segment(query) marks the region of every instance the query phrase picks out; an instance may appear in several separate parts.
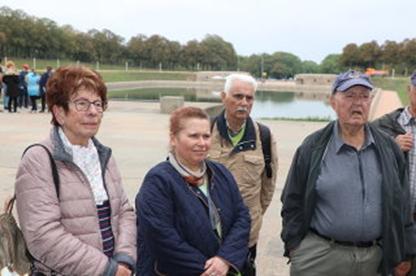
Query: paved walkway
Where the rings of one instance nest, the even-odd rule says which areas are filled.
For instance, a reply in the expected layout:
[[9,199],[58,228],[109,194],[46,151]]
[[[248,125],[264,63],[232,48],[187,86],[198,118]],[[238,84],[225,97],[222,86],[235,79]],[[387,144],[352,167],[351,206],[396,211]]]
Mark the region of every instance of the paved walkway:
[[[112,101],[105,114],[102,125],[97,137],[105,144],[111,146],[120,169],[125,187],[130,199],[133,200],[143,178],[145,174],[151,167],[165,158],[168,150],[168,115],[159,113],[159,103],[116,102]],[[281,276],[288,275],[288,266],[286,260],[282,257],[283,247],[280,237],[280,194],[294,151],[306,135],[323,126],[326,123],[308,122],[262,121],[270,126],[278,142],[279,166],[277,189],[271,205],[265,216],[259,244],[258,261],[259,275]],[[50,125],[50,114],[31,114],[26,111],[19,113],[0,113],[0,135],[1,139],[0,158],[0,177],[2,181],[0,188],[0,202],[3,202],[7,195],[12,194],[16,169],[22,152],[27,145],[41,140],[49,133]]]
[[370,110],[370,112],[369,119],[372,120],[376,119],[387,113],[388,113],[402,106],[402,104],[397,92],[393,91],[383,90],[379,90],[376,94],[373,100],[372,106]]

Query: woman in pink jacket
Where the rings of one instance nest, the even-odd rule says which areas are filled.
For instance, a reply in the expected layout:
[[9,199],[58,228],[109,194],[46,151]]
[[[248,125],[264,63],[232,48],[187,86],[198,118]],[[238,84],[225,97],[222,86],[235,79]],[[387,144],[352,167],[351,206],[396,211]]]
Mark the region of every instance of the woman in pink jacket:
[[111,154],[111,149],[101,144],[95,137],[107,105],[106,88],[100,75],[94,71],[84,67],[71,66],[58,69],[49,80],[47,86],[47,104],[52,113],[52,129],[48,138],[41,142],[51,152],[59,177],[59,190],[55,186],[49,156],[45,149],[40,146],[31,147],[24,155],[19,167],[16,180],[16,201],[19,220],[29,251],[35,260],[34,271],[36,275],[115,275],[119,276],[130,275],[134,272],[136,257],[136,239],[135,214],[122,187],[121,178],[114,159]]

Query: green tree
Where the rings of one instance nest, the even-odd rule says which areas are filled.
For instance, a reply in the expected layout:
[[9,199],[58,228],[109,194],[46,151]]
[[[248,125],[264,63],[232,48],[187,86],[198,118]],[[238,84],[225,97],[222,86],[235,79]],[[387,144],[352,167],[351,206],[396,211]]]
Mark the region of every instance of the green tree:
[[301,72],[304,73],[319,73],[320,69],[319,65],[316,62],[307,60],[306,61],[302,61],[302,68]]
[[363,69],[365,69],[369,67],[373,67],[373,68],[377,67],[377,63],[380,59],[381,55],[381,50],[377,42],[375,41],[370,41],[372,42],[364,43],[358,47],[359,54],[359,60],[358,65]]
[[400,53],[401,58],[400,58],[405,67],[403,73],[406,74],[415,70],[416,66],[416,54],[415,56],[416,50],[416,39],[407,39],[403,41]]
[[88,35],[91,36],[97,57],[97,61],[105,63],[117,63],[117,61],[120,61],[124,48],[122,44],[124,40],[122,37],[115,34],[107,29],[103,29],[101,32],[95,29],[91,29],[93,30],[88,31]]
[[359,63],[359,53],[358,46],[354,43],[350,43],[345,46],[341,55],[340,60],[341,65],[348,68],[353,68],[353,67],[358,65]]
[[144,51],[144,55],[148,57],[148,66],[150,66],[154,68],[157,68],[160,64],[164,65],[166,62],[169,55],[169,41],[165,37],[158,35],[153,35],[147,39],[145,43]]
[[295,55],[290,53],[284,52],[276,52],[271,56],[272,68],[268,75],[279,79],[282,78],[293,78],[297,74],[302,72],[302,63],[300,59]]
[[146,57],[145,52],[145,43],[147,38],[144,34],[139,34],[131,38],[127,44],[128,55],[131,60],[132,60],[134,64],[141,66],[142,66],[143,62],[145,62],[146,63],[148,58]]
[[204,53],[204,57],[203,64],[206,69],[215,70],[235,70],[237,63],[237,55],[232,44],[223,40],[220,36],[216,35],[207,35],[200,43]]
[[400,45],[394,41],[387,40],[381,47],[381,61],[387,65],[390,65],[392,68],[400,63],[399,55],[400,57]]
[[204,60],[206,59],[204,56],[206,53],[200,43],[196,40],[189,40],[186,45],[182,47],[181,56],[181,62],[184,67],[188,69],[198,70],[203,64]]
[[89,62],[97,61],[98,60],[98,56],[96,50],[92,37],[85,33],[79,32],[77,32],[73,34],[73,35],[75,43],[75,47],[73,51],[72,57],[76,60],[80,61]]
[[337,74],[343,71],[344,71],[344,69],[341,65],[340,62],[341,54],[331,54],[327,56],[326,56],[320,65],[320,72],[324,73],[328,73]]
[[[239,66],[240,70],[249,72],[252,75],[257,77],[261,77],[262,55],[252,55],[248,57],[240,56],[239,58],[240,62]],[[264,54],[263,56],[263,69],[264,67]],[[264,72],[269,72],[270,70],[266,71]]]

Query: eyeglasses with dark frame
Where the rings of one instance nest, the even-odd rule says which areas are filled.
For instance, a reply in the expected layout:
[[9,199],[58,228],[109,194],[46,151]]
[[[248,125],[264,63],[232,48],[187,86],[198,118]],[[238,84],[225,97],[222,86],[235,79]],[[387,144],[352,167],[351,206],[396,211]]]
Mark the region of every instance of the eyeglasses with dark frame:
[[84,99],[77,99],[79,100],[70,101],[70,103],[73,103],[77,111],[82,112],[88,111],[91,105],[95,105],[94,106],[97,112],[103,112],[105,108],[105,106],[101,100],[97,100],[92,102],[88,100]]

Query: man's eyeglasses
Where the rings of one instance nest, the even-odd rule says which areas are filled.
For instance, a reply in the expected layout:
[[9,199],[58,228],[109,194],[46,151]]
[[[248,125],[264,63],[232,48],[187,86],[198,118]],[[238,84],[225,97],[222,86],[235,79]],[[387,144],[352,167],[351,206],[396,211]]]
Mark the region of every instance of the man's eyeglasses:
[[98,113],[99,112],[103,112],[105,108],[105,107],[102,101],[98,100],[91,102],[85,99],[80,99],[73,101],[69,101],[74,104],[76,110],[82,112],[88,111],[91,105],[95,105],[94,106]]

